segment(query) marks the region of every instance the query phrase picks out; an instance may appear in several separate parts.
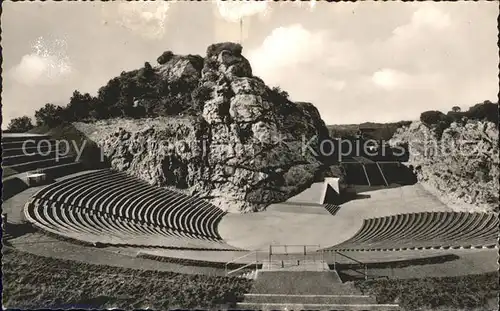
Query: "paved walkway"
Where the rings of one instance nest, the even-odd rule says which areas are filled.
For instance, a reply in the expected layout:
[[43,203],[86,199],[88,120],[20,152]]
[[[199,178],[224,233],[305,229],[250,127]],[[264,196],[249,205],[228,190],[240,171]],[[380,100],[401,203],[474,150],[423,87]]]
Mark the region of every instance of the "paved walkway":
[[149,259],[141,258],[136,258],[134,253],[126,249],[114,248],[104,249],[84,246],[58,240],[54,238],[38,233],[30,233],[14,239],[10,240],[10,245],[20,251],[26,252],[41,256],[99,265],[104,265],[144,270],[167,271],[190,274],[194,274],[225,275],[224,269],[205,267],[187,266],[173,263],[167,263]]

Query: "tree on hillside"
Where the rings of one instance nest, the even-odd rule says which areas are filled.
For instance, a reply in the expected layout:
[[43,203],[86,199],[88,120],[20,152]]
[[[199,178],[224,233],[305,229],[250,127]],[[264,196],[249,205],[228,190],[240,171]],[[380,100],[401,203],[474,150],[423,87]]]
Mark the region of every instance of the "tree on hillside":
[[460,112],[461,110],[462,109],[458,106],[453,106],[452,109],[453,112]]
[[160,80],[154,70],[148,62],[146,62],[143,68],[139,70],[137,77],[137,82],[133,86],[133,90],[132,94],[134,98],[134,102],[138,103],[137,107],[141,109],[145,114],[151,116],[152,110],[155,100],[159,97],[158,82]]
[[444,130],[450,126],[452,119],[443,113],[439,111],[427,111],[422,113],[420,117],[420,121],[424,123],[427,126],[432,128],[437,138],[440,139]]
[[272,91],[273,92],[279,96],[284,97],[282,98],[288,99],[289,97],[289,96],[288,92],[287,92],[283,90],[278,86],[276,87],[274,87],[271,89]]
[[475,106],[470,107],[466,114],[468,118],[478,120],[486,120],[498,124],[499,119],[498,118],[498,103],[493,103],[487,100],[482,103],[474,105]]
[[109,81],[105,86],[101,87],[98,91],[98,104],[96,112],[102,118],[108,118],[115,117],[119,116],[119,111],[116,106],[120,98],[121,88],[120,78],[115,77]]
[[446,120],[446,115],[440,111],[427,111],[420,114],[420,121],[426,124],[427,125],[435,125],[444,120]]
[[31,118],[27,116],[22,116],[24,117],[20,117],[12,119],[9,123],[7,130],[13,132],[23,133],[28,131],[32,129],[35,126],[33,126]]
[[122,81],[121,86],[122,86],[119,99],[117,103],[116,102],[116,106],[120,112],[120,116],[123,117],[129,116],[131,113],[132,109],[134,105],[134,89],[135,87],[133,82],[129,80],[124,80],[126,81]]
[[35,119],[38,126],[45,125],[52,127],[56,126],[60,124],[64,121],[63,114],[64,111],[62,107],[49,103],[48,102],[45,106],[35,112]]
[[138,76],[137,77],[139,83],[140,81],[140,84],[149,83],[155,82],[155,79],[156,75],[154,70],[150,64],[151,63],[146,62],[143,69],[142,67],[138,72]]
[[466,117],[466,113],[465,112],[457,111],[449,111],[447,114],[448,119],[449,117],[450,122],[456,122],[464,124],[463,123],[465,119],[463,118]]
[[93,107],[92,106],[94,99],[89,93],[82,94],[76,89],[70,99],[70,101],[65,110],[65,119],[70,122],[75,121],[80,121],[85,120],[88,118],[91,111]]

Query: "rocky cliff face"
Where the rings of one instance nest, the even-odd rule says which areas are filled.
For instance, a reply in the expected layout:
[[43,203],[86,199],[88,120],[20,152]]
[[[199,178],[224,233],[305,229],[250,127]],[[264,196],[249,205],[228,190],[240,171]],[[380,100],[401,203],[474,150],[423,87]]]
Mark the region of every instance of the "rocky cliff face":
[[101,129],[86,134],[101,145],[113,168],[124,171],[160,186],[168,185],[188,190],[192,193],[209,199],[212,203],[230,212],[258,211],[271,203],[283,201],[308,187],[325,168],[323,164],[315,158],[313,150],[318,150],[318,142],[329,134],[316,108],[310,103],[295,103],[288,100],[283,94],[266,86],[262,80],[253,76],[250,64],[241,54],[241,45],[226,43],[209,46],[201,67],[197,58],[176,56],[154,69],[158,75],[169,82],[181,80],[195,89],[192,103],[200,110],[198,116],[162,118],[141,126],[130,126],[134,121],[117,122],[115,127],[101,124]]
[[391,141],[392,144],[402,143],[408,143],[410,152],[409,164],[413,166],[420,181],[455,209],[474,211],[498,211],[499,193],[499,173],[498,130],[494,123],[481,121],[469,121],[465,124],[452,123],[450,127],[444,130],[441,140],[437,140],[434,131],[420,122],[414,122],[410,126],[398,130]]

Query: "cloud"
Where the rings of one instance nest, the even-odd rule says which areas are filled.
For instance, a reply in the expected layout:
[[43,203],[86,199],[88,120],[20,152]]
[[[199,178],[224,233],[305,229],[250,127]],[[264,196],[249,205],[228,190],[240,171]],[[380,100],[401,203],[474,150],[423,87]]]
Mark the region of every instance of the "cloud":
[[[355,45],[347,41],[333,41],[326,31],[321,30],[314,31],[299,24],[292,25],[275,28],[265,37],[260,45],[253,49],[246,55],[252,66],[254,74],[260,77],[270,86],[279,86],[290,94],[291,100],[312,102],[321,112],[324,121],[331,121],[336,109],[331,110],[336,101],[332,98],[347,91],[347,86],[351,85],[352,78],[345,74],[356,68],[360,64],[355,60],[358,56]],[[356,66],[350,67],[350,63]]]
[[[306,7],[311,13],[316,8],[317,0],[310,0],[308,1],[296,1],[292,2],[292,5],[301,8]],[[288,2],[282,2],[282,5],[287,5],[290,3]]]
[[361,48],[354,43],[350,41],[331,41],[327,43],[327,47],[324,52],[325,54],[325,62],[328,67],[341,68],[352,70],[357,70],[361,64],[363,58],[361,54]]
[[446,29],[452,26],[452,21],[450,15],[441,11],[435,6],[425,5],[425,4],[418,7],[418,8],[412,15],[411,21],[407,24],[398,27],[393,30],[394,35],[403,37],[410,38],[423,31],[429,30],[433,31]]
[[[269,85],[278,86],[290,93],[291,99],[311,102],[318,107],[326,123],[346,123],[366,121],[398,120],[402,118],[417,118],[422,111],[433,109],[447,110],[454,105],[465,107],[487,99],[495,100],[498,91],[497,4],[492,2],[401,3],[361,2],[317,3],[313,13],[308,12],[308,3],[302,8],[293,7],[292,3],[270,2],[261,4],[248,1],[250,7],[224,11],[229,19],[238,20],[240,16],[252,16],[244,19],[243,32],[244,54],[251,62],[254,74],[260,76]],[[5,77],[3,86],[4,118],[30,113],[47,102],[66,104],[74,89],[93,92],[123,70],[131,70],[143,65],[144,61],[154,61],[166,48],[181,54],[194,53],[203,54],[210,43],[240,39],[240,27],[222,16],[217,3],[207,3],[205,7],[186,3],[170,3],[170,8],[165,10],[167,2],[129,3],[115,1],[102,4],[82,4],[46,3],[23,8],[6,2],[3,8],[11,12],[2,16],[2,35]],[[41,35],[57,34],[67,31],[69,59],[55,53],[61,48],[50,47],[48,55],[30,49],[29,41]],[[175,16],[176,32],[170,31],[169,23]],[[20,19],[26,22],[24,28],[18,26]],[[49,17],[58,15],[57,23]],[[76,4],[77,10],[66,9]]]
[[374,84],[382,88],[390,90],[398,87],[403,85],[407,85],[409,80],[410,80],[409,75],[392,69],[383,69],[375,72],[372,76],[372,80]]
[[440,10],[435,6],[429,6],[423,5],[425,6],[421,7],[414,12],[412,18],[412,24],[417,27],[431,27],[437,29],[443,29],[449,27],[451,24],[451,19],[449,14],[445,13]]
[[264,16],[270,13],[270,8],[267,1],[223,1],[217,0],[216,3],[220,16],[228,21],[233,22],[238,22],[241,18],[250,16],[255,15],[262,15]]
[[262,44],[257,48],[250,51],[248,57],[255,73],[264,78],[274,80],[283,74],[287,72],[286,69],[294,68],[317,57],[320,57],[324,50],[323,36],[320,34],[315,34],[307,30],[301,24],[295,24],[290,26],[276,28],[264,39]]
[[346,86],[346,82],[341,80],[327,80],[326,83],[327,86],[332,88],[332,89],[336,91],[340,91],[344,90]]
[[70,63],[69,58],[66,54],[66,46],[65,41],[60,39],[49,41],[44,40],[43,37],[39,37],[33,47],[33,53],[22,56],[21,61],[9,71],[10,75],[19,83],[29,86],[53,84],[59,83],[73,71]]
[[389,68],[384,68],[373,73],[371,77],[373,84],[380,88],[390,91],[400,89],[421,89],[430,89],[437,85],[443,83],[443,76],[437,73],[423,73],[409,74],[402,71]]
[[160,39],[164,36],[166,29],[165,25],[170,7],[170,3],[165,1],[158,1],[156,2],[122,2],[115,4],[110,4],[106,3],[102,4],[102,12],[103,22],[106,23],[110,21],[113,21],[119,25],[147,39],[155,40]]

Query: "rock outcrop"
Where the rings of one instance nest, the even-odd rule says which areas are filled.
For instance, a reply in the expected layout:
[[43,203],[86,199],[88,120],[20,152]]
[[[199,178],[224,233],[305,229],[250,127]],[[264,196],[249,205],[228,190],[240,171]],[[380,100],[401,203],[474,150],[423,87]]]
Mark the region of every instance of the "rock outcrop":
[[436,139],[434,131],[420,122],[414,122],[410,126],[398,130],[391,141],[391,144],[408,143],[410,154],[409,163],[414,169],[420,182],[435,192],[452,207],[462,210],[479,211],[498,211],[499,193],[499,174],[498,129],[494,123],[483,121],[469,121],[464,124],[452,123],[449,128],[445,129],[440,140]]
[[282,93],[265,85],[261,79],[253,76],[250,64],[242,55],[240,44],[223,43],[210,46],[201,68],[196,58],[174,56],[163,64],[153,69],[165,80],[181,80],[191,85],[196,83],[197,93],[206,95],[192,99],[197,102],[198,116],[172,117],[137,128],[128,129],[127,121],[123,121],[120,128],[116,127],[107,135],[88,134],[100,144],[114,169],[124,171],[160,186],[171,186],[188,190],[193,194],[207,198],[214,204],[230,212],[245,212],[261,210],[271,203],[283,201],[305,189],[321,174],[325,167],[315,156],[320,140],[328,135],[328,131],[317,110],[311,103],[293,103]]

